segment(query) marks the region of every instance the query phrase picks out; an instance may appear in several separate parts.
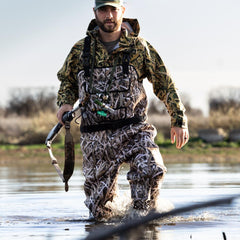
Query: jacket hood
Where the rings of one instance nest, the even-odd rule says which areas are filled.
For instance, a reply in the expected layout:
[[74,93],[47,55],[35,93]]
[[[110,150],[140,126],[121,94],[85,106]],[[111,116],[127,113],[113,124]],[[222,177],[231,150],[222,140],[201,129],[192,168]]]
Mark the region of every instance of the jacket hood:
[[[137,37],[140,31],[140,27],[137,19],[123,18],[122,29],[126,31],[127,33],[127,35],[131,35],[132,36]],[[97,24],[94,18],[90,23],[88,27],[88,32],[99,29],[98,28]]]

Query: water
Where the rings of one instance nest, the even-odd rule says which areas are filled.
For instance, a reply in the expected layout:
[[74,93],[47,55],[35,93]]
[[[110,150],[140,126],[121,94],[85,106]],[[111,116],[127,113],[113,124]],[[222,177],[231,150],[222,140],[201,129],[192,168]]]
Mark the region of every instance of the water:
[[[52,166],[46,158],[40,162],[32,160],[9,162],[0,165],[0,240],[23,239],[46,240],[65,239],[76,240],[84,239],[93,228],[103,225],[88,221],[88,211],[83,202],[84,201],[83,184],[84,179],[81,171],[80,162],[76,167],[74,174],[69,183],[70,188],[69,192],[65,193],[63,184]],[[232,194],[240,194],[240,168],[239,164],[230,165],[228,164],[203,164],[191,163],[189,164],[167,164],[168,172],[165,178],[162,188],[160,201],[163,209],[171,206],[180,207],[187,204],[197,203],[208,200],[218,198],[225,197]],[[154,222],[135,232],[126,239],[141,239],[145,240],[150,239],[162,240],[207,239],[223,239],[223,231],[229,240],[236,240],[240,239],[240,199],[237,199],[230,205],[219,206],[211,208],[203,209],[162,220]],[[126,173],[128,169],[124,167],[119,178],[120,194],[123,200],[129,193],[129,187],[126,178]],[[105,225],[114,225],[114,223],[105,223]],[[116,237],[114,239],[120,239]]]

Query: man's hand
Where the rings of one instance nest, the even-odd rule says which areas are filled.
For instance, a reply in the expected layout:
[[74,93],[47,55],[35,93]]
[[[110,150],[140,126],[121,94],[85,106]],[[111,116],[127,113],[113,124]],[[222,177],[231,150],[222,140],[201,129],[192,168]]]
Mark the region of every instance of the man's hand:
[[57,113],[57,117],[59,121],[63,126],[65,124],[62,122],[62,118],[64,113],[72,110],[73,108],[73,106],[69,104],[66,104],[62,105],[59,109]]
[[172,144],[174,144],[176,140],[176,148],[180,149],[188,142],[189,138],[189,134],[188,129],[176,127],[172,127],[171,130],[171,140]]

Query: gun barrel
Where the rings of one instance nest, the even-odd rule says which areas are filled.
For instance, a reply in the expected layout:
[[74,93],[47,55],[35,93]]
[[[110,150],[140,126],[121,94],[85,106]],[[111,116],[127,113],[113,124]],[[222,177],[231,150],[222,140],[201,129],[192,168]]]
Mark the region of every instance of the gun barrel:
[[57,135],[61,129],[63,125],[59,122],[59,123],[54,126],[49,133],[45,141],[45,143],[48,147],[49,143],[51,144],[51,143]]
[[[63,126],[59,121],[51,130],[48,135],[45,141],[46,146],[49,147],[50,147],[50,146],[52,142],[60,131]],[[74,108],[70,111],[67,112],[63,114],[62,121],[64,124],[67,121],[71,122],[73,120],[75,113],[80,107],[79,104],[78,106]]]

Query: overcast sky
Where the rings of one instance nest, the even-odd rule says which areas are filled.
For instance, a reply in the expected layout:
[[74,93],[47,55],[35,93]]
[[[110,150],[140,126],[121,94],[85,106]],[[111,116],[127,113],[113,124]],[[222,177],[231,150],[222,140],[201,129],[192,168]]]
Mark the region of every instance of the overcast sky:
[[[208,94],[216,88],[232,86],[240,87],[240,13],[240,0],[152,0],[126,0],[126,17],[138,18],[141,28],[140,35],[149,41],[158,51],[168,69],[180,92],[189,95],[192,107],[201,108],[206,114]],[[1,82],[0,95],[0,104],[4,106],[9,96],[9,90],[17,87],[53,87],[58,88],[59,82],[56,76],[73,44],[85,36],[87,26],[94,16],[92,10],[94,0],[0,0],[0,34],[1,38],[0,51],[0,78]]]

